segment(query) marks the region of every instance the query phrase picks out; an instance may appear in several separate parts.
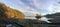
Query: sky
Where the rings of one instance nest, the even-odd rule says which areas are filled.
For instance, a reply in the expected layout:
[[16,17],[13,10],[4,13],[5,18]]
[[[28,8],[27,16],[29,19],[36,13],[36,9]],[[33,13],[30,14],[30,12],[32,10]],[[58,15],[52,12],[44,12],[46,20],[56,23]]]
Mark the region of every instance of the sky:
[[[60,0],[0,0],[0,2],[1,2],[12,8],[17,10],[20,11],[26,15],[24,16],[35,16],[37,14],[42,14],[43,15],[50,14],[58,12],[60,12]],[[45,18],[41,18],[42,21],[50,22],[48,20],[50,19],[43,17]],[[26,19],[34,19],[36,17],[26,17]]]
[[53,13],[60,12],[60,2],[59,4],[60,0],[0,0],[0,2],[3,2],[4,3],[8,6],[17,10],[21,11],[22,12],[27,16],[35,16],[36,14],[40,14],[41,12],[42,15],[49,14]]

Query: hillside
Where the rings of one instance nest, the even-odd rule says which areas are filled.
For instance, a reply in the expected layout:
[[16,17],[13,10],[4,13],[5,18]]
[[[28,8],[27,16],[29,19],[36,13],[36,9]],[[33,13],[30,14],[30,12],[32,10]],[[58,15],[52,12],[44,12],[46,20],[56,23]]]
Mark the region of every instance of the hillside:
[[25,15],[21,12],[17,10],[15,10],[9,7],[2,3],[0,3],[0,13],[3,14],[1,13],[2,11],[5,15],[6,16],[9,18],[15,18],[24,19]]
[[[13,19],[24,19],[25,15],[21,12],[12,8],[9,7],[3,3],[0,3],[0,27],[5,27],[6,24],[9,24],[14,22],[14,21],[18,21]],[[18,22],[16,22],[16,23],[17,23]]]

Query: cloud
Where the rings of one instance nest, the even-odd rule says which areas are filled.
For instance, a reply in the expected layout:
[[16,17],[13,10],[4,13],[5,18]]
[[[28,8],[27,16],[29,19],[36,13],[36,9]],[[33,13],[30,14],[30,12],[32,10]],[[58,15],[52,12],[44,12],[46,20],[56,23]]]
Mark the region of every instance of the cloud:
[[52,5],[48,7],[49,13],[50,14],[58,12],[60,12],[60,7],[59,9],[60,5],[60,3],[59,5],[57,1],[56,3],[55,3]]

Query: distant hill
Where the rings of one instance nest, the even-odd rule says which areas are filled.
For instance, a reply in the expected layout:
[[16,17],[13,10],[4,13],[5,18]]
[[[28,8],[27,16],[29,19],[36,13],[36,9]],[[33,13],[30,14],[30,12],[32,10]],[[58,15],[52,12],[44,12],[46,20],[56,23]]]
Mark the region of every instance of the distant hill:
[[53,20],[50,20],[55,23],[60,23],[60,12],[56,12],[58,13],[50,14],[45,15],[45,17],[49,18],[53,18]]
[[50,14],[44,15],[48,18],[60,18],[60,12],[56,12],[58,13]]

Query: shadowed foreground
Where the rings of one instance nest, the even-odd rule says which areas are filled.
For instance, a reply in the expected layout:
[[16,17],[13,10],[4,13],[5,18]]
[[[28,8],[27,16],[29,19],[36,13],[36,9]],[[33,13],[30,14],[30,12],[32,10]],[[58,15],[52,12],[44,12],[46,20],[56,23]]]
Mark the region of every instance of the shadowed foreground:
[[20,19],[11,19],[5,23],[3,22],[4,23],[0,23],[0,25],[1,27],[6,25],[7,24],[11,24],[16,27],[60,27],[60,23],[48,23],[37,20],[33,19],[34,20],[28,19],[22,19],[24,20]]

